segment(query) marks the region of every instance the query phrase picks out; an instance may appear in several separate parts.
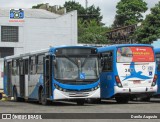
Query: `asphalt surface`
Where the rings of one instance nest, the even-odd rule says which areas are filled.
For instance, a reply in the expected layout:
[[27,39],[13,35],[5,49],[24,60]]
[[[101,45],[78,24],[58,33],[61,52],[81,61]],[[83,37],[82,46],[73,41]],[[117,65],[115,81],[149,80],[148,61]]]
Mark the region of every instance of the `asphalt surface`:
[[[44,106],[39,104],[35,102],[22,102],[4,101],[0,101],[0,113],[160,113],[160,98],[154,98],[149,102],[133,101],[129,101],[129,103],[127,104],[119,104],[114,101],[116,100],[102,100],[102,102],[98,104],[92,104],[86,103],[86,104],[82,106],[78,106],[76,103],[72,102],[65,102],[63,101],[55,102],[47,106]],[[132,121],[145,121],[143,120],[129,120]],[[92,122],[96,122],[99,120],[94,120]],[[118,121],[116,120],[108,120],[111,121]],[[125,120],[119,120],[119,122],[123,121]],[[85,121],[83,120],[76,120],[79,121]],[[60,122],[63,120],[57,120]],[[72,121],[74,122],[74,120],[69,120],[72,122]],[[102,120],[100,121],[106,121],[104,120],[100,119]],[[158,120],[153,120],[156,121],[160,121]],[[145,120],[146,122],[149,120]],[[48,119],[46,122],[49,121]]]

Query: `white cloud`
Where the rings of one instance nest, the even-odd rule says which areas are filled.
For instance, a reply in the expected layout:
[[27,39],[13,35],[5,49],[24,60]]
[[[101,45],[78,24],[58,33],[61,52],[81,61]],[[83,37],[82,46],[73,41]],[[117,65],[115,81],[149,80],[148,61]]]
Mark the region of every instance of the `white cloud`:
[[[89,6],[94,4],[96,7],[99,6],[101,10],[101,12],[103,16],[103,23],[104,23],[108,26],[112,24],[114,19],[114,17],[116,13],[116,8],[117,2],[121,1],[119,0],[88,0],[88,4]],[[0,0],[0,7],[15,8],[30,8],[34,5],[42,3],[49,3],[51,5],[62,5],[66,2],[64,1],[72,1],[70,0],[9,0],[11,1],[4,0]],[[158,3],[159,0],[145,0],[148,4],[148,6],[149,8],[153,7],[156,3]],[[73,0],[77,2],[78,2],[84,6],[85,6],[85,0]],[[148,14],[149,13],[151,12],[148,10],[144,15]]]

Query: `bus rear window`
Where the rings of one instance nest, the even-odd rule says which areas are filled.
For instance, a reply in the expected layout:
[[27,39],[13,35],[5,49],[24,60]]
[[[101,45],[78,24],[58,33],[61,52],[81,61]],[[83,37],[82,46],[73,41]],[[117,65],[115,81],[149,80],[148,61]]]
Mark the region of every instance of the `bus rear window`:
[[152,48],[150,47],[120,47],[122,48],[118,48],[117,51],[117,62],[154,62],[154,53]]

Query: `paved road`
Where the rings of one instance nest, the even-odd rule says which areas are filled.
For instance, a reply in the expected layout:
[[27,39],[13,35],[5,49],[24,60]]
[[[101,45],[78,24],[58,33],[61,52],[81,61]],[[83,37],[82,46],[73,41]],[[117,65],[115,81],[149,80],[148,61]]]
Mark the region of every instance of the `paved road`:
[[83,106],[77,106],[77,104],[73,102],[55,102],[52,104],[48,106],[44,106],[37,103],[29,102],[20,102],[4,101],[0,101],[0,113],[6,112],[13,113],[17,112],[24,113],[32,113],[30,112],[37,113],[76,113],[117,113],[128,113],[147,112],[160,113],[160,97],[158,100],[158,98],[156,99],[151,99],[151,102],[150,102],[130,101],[128,104],[118,104],[113,100],[104,100],[99,104],[87,104],[87,103]]
[[68,102],[55,102],[52,104],[48,106],[44,106],[37,104],[39,103],[27,102],[20,102],[4,101],[0,101],[0,113],[160,113],[160,98],[158,99],[151,99],[151,102],[150,102],[130,101],[128,104],[118,104],[113,100],[104,100],[99,104],[86,104],[83,106],[77,106],[77,104],[76,103]]

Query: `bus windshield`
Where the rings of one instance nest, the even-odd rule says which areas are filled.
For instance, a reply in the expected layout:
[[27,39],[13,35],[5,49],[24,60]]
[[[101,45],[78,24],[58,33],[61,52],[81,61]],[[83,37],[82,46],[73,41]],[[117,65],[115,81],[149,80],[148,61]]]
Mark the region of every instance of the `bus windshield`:
[[56,60],[56,64],[54,70],[55,77],[56,79],[65,80],[89,80],[98,79],[99,75],[98,64],[98,58],[96,57],[70,57],[64,56],[66,57],[57,57]]
[[154,53],[152,48],[151,47],[147,47],[143,46],[145,47],[141,46],[143,47],[121,47],[117,49],[117,62],[121,63],[122,62],[154,62]]

